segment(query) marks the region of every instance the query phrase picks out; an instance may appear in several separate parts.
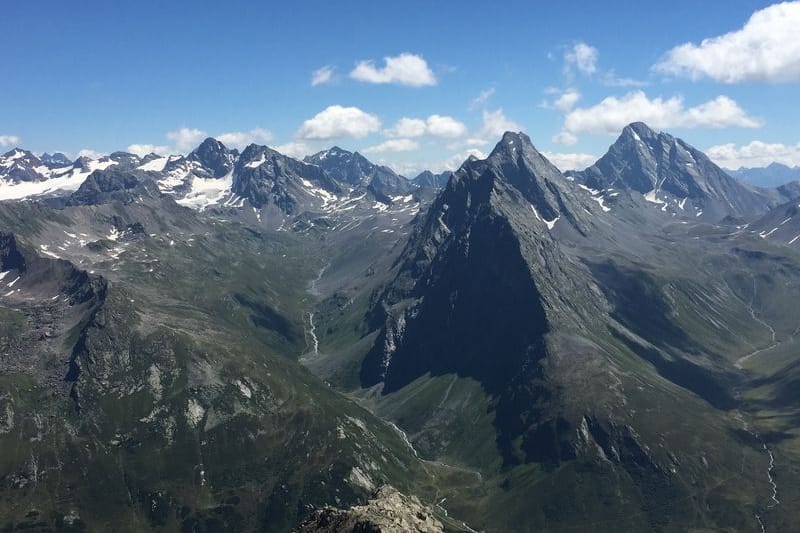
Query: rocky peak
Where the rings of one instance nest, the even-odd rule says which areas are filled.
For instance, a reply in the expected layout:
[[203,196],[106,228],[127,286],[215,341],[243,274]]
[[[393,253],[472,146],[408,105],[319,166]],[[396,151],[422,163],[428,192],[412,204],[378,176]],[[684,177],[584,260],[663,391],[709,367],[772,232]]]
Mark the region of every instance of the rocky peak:
[[770,202],[768,197],[736,181],[716,165],[703,153],[682,140],[663,132],[656,133],[644,123],[636,122],[625,127],[607,153],[592,166],[583,171],[568,174],[591,189],[601,190],[612,189],[632,190],[641,194],[650,202],[672,210],[676,214],[687,214],[718,220],[728,216],[746,216],[765,211]]
[[156,183],[149,178],[144,172],[134,171],[112,167],[106,169],[94,171],[67,200],[67,205],[97,205],[118,202],[125,204],[131,203],[142,197],[156,198],[161,195]]
[[233,153],[221,142],[213,138],[208,137],[187,157],[191,160],[196,161],[209,171],[213,178],[220,178],[226,175],[233,169],[234,159]]
[[5,177],[14,182],[31,181],[38,181],[44,178],[41,171],[44,164],[36,155],[29,151],[16,148],[0,156],[0,178]]
[[350,152],[335,146],[328,150],[306,157],[304,161],[318,166],[327,172],[334,180],[347,185],[366,188],[370,192],[380,201],[391,204],[391,196],[408,194],[413,189],[413,185],[405,178],[395,173],[391,168],[373,163],[358,152]]
[[54,154],[44,153],[40,158],[43,163],[50,168],[61,168],[69,166],[72,164],[72,161],[67,158],[64,154],[59,152],[52,153]]

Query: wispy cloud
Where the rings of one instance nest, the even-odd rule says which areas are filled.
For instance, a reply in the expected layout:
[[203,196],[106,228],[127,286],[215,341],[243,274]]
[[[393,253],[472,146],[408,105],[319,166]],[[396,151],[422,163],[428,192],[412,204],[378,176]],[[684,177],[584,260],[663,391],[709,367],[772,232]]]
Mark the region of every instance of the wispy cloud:
[[560,171],[575,170],[582,170],[594,164],[599,159],[595,155],[584,153],[568,153],[550,152],[546,151],[541,153],[556,166]]
[[488,100],[495,94],[495,88],[487,88],[489,89],[482,90],[477,97],[473,98],[470,102],[468,109],[472,111],[481,107],[485,105]]
[[311,81],[311,85],[314,86],[328,84],[332,82],[335,68],[329,65],[325,65],[316,70],[312,74]]

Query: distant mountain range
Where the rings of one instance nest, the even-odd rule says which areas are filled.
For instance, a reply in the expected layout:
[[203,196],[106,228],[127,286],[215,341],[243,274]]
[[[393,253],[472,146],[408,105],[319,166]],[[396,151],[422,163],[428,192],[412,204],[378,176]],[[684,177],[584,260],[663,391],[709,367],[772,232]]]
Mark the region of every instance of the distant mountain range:
[[187,155],[141,157],[123,152],[79,160],[15,149],[0,156],[0,512],[9,531],[297,531],[374,530],[389,519],[423,531],[793,531],[800,520],[797,420],[800,411],[797,300],[800,296],[800,182],[762,188],[731,177],[686,141],[633,122],[596,163],[582,172],[561,173],[522,132],[506,132],[485,159],[470,157],[451,173],[424,172],[410,180],[360,154],[334,147],[299,160],[255,143],[239,151],[209,137]]
[[748,168],[741,168],[737,170],[728,170],[727,172],[732,176],[740,180],[759,187],[777,187],[793,181],[800,181],[800,167],[790,167],[780,163],[772,163],[766,167]]

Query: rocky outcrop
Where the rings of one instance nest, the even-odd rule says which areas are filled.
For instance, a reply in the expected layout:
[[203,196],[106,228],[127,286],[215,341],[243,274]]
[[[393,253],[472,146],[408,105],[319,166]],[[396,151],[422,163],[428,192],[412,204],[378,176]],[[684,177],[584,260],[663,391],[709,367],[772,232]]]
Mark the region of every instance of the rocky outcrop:
[[342,509],[327,507],[317,511],[300,526],[299,533],[404,533],[409,532],[436,533],[445,531],[442,525],[435,517],[431,509],[421,504],[418,498],[404,495],[391,486],[383,485],[373,496],[366,505]]

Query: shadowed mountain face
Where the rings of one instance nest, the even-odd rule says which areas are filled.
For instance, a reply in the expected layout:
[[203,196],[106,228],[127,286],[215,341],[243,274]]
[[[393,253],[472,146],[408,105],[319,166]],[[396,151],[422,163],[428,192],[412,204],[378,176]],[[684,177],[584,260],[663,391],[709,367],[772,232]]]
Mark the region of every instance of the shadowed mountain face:
[[395,390],[427,372],[438,374],[453,373],[474,378],[496,394],[525,367],[533,370],[536,360],[544,356],[544,336],[549,328],[545,308],[555,313],[575,311],[558,307],[558,295],[585,285],[550,236],[550,224],[564,216],[564,223],[580,227],[587,213],[566,193],[570,184],[534,149],[525,135],[508,133],[487,160],[464,164],[432,205],[404,251],[395,283],[385,292],[381,308],[375,310],[375,321],[384,316],[387,321],[375,346],[365,360],[361,376],[366,386],[383,380],[386,391]]

